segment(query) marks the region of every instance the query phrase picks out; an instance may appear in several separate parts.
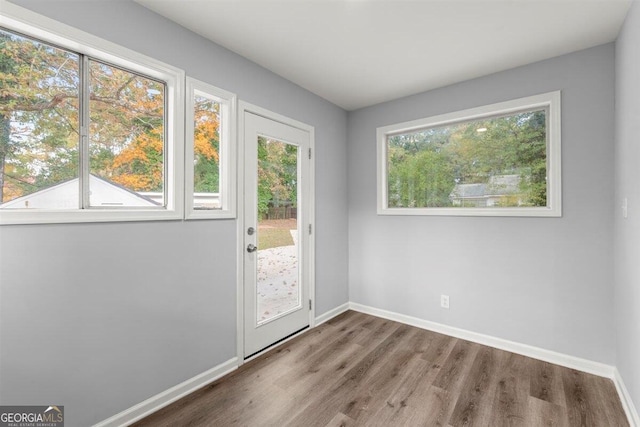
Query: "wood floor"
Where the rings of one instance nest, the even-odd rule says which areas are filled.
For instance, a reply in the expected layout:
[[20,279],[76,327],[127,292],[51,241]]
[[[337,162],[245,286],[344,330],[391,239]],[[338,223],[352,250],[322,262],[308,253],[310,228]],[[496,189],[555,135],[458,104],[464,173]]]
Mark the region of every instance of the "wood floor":
[[356,312],[349,311],[244,365],[236,371],[138,422],[135,426],[389,426],[629,426],[614,386],[610,380],[511,353]]

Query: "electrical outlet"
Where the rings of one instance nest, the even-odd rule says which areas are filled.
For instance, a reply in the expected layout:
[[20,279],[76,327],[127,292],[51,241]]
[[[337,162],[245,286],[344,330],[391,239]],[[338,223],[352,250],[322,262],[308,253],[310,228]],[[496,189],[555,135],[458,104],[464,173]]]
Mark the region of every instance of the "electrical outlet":
[[447,309],[449,309],[449,296],[447,295],[441,295],[441,307]]

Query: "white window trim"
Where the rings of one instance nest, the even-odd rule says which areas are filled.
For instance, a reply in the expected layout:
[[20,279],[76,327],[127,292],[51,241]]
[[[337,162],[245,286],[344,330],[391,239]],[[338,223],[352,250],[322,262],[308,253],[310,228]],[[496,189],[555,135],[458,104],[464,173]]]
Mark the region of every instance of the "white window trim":
[[184,134],[184,71],[126,48],[2,0],[0,0],[0,26],[66,49],[166,82],[166,146],[165,185],[167,189],[166,208],[74,209],[67,210],[27,209],[0,210],[0,225],[12,224],[61,223],[131,221],[164,220],[177,220],[183,218],[184,160],[183,138]]
[[[232,93],[187,76],[186,85],[185,162],[185,218],[189,220],[194,219],[223,219],[236,217],[236,176],[235,171],[237,152],[235,141],[236,125],[236,95]],[[193,206],[194,182],[194,166],[193,162],[194,140],[194,117],[195,95],[203,96],[212,99],[221,104],[220,114],[221,118],[220,122],[221,130],[219,145],[219,162],[220,168],[219,185],[219,191],[221,202],[221,209],[201,210],[195,210]]]
[[[542,94],[431,117],[377,128],[377,214],[382,215],[416,215],[439,216],[502,216],[525,217],[562,217],[561,184],[561,91],[555,91]],[[547,207],[474,208],[388,208],[387,163],[387,137],[390,135],[459,122],[503,115],[519,111],[538,108],[548,108],[547,127]]]

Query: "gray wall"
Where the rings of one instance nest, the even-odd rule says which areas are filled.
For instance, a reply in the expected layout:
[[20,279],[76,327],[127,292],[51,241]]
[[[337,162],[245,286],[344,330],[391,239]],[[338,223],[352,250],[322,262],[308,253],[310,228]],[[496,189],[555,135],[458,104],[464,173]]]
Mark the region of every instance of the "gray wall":
[[[349,232],[349,284],[351,301],[608,364],[614,364],[612,268],[613,228],[614,44],[609,44],[349,113],[348,134]],[[563,218],[422,217],[378,216],[376,212],[376,127],[546,92],[562,89]],[[451,309],[445,310],[439,307],[440,294],[450,295]]]
[[621,206],[623,197],[628,198],[628,216],[625,220],[619,207],[615,212],[615,323],[617,338],[616,365],[634,402],[636,408],[640,409],[640,273],[638,266],[640,255],[640,63],[640,5],[634,1],[616,44],[616,99],[615,200],[616,206]]
[[[86,426],[106,418],[236,356],[236,220],[219,220],[215,221],[9,226],[0,227],[0,403],[5,404],[65,404],[68,426]],[[14,3],[186,70],[186,74],[236,93],[242,99],[316,127],[316,316],[348,301],[347,262],[346,115],[345,111],[264,69],[176,25],[130,1],[23,1]]]
[[[189,75],[234,92],[242,99],[316,126],[317,268],[316,315],[324,313],[348,300],[618,366],[637,403],[640,396],[639,287],[640,273],[634,266],[640,254],[639,166],[640,151],[635,141],[640,121],[640,55],[633,49],[640,41],[640,12],[635,4],[617,47],[617,184],[621,189],[614,202],[614,45],[602,46],[349,113],[226,50],[128,1],[14,0],[20,5],[184,69]],[[95,423],[235,356],[235,220],[14,226],[0,227],[0,404],[64,403],[70,427]],[[563,90],[563,218],[388,217],[376,215],[376,127],[559,89]],[[616,210],[616,314],[612,291],[614,210],[623,195],[630,198],[630,217],[624,221]],[[439,308],[439,294],[451,295],[451,309]],[[615,349],[614,317],[618,338],[617,357]]]

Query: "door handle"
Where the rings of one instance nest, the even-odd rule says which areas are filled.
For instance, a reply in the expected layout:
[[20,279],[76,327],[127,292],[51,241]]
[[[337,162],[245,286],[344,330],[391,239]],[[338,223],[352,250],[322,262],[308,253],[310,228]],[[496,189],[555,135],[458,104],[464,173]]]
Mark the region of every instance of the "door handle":
[[249,244],[247,247],[247,252],[250,253],[257,251],[258,247],[253,245],[254,244]]

